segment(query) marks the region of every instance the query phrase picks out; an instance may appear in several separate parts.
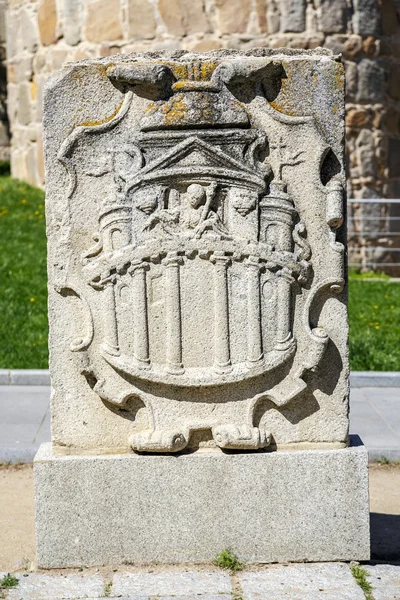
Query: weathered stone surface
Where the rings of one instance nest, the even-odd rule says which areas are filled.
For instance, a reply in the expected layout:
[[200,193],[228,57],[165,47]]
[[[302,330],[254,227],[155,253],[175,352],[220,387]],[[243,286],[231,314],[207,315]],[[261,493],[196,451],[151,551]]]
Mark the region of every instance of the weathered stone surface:
[[205,52],[222,48],[223,44],[221,40],[217,39],[213,39],[207,38],[209,39],[203,39],[199,41],[195,41],[191,44],[187,46],[187,49],[192,50],[196,52]]
[[346,0],[318,0],[317,5],[319,9],[318,20],[319,25],[318,29],[326,33],[339,33],[346,32],[348,7]]
[[347,111],[346,118],[346,125],[350,127],[354,127],[361,128],[369,126],[371,123],[371,116],[367,110],[360,108],[352,107]]
[[355,33],[363,36],[372,35],[378,35],[380,30],[380,23],[379,4],[374,0],[353,0],[353,6],[354,10],[353,19],[353,28]]
[[17,574],[19,583],[17,587],[8,591],[8,600],[35,600],[64,600],[87,597],[89,596],[98,597],[102,595],[104,590],[104,581],[102,577],[95,575],[69,575],[65,577],[47,575],[31,574],[24,576]]
[[51,54],[51,61],[52,69],[55,70],[59,70],[66,61],[67,61],[68,53],[65,49],[61,49],[53,48]]
[[[114,58],[66,67],[48,88],[45,116],[47,142],[50,288],[54,444],[69,447],[175,452],[187,446],[210,445],[246,449],[302,443],[334,443],[339,447],[347,444],[347,331],[343,273],[344,247],[334,238],[343,221],[343,71],[328,52],[303,53],[262,50],[243,59],[223,50],[209,55],[182,55],[179,59],[165,58],[163,68],[158,58],[129,56],[116,63]],[[270,157],[261,160],[244,148],[264,148],[269,139]],[[263,83],[264,98],[258,101],[254,86],[258,76]],[[290,84],[280,96],[282,67]],[[313,144],[313,153],[304,151],[304,138]],[[317,305],[321,313],[317,324],[312,314]],[[247,98],[246,111],[237,100]],[[315,283],[309,288],[311,267]],[[319,133],[318,121],[327,135]],[[130,311],[137,315],[132,324]]]
[[133,38],[151,39],[155,37],[156,24],[153,7],[148,0],[129,0],[128,7],[129,36]]
[[344,45],[343,40],[338,36],[327,36],[323,44],[324,47],[330,49],[334,54],[338,54],[343,53],[344,49]]
[[17,83],[24,82],[31,79],[32,75],[32,56],[22,57],[18,60],[14,60],[13,62],[9,64],[8,75],[8,81],[13,83]]
[[346,78],[346,99],[349,101],[355,100],[355,98],[357,91],[357,66],[355,63],[348,61],[344,61],[344,65]]
[[215,0],[215,2],[217,9],[219,28],[222,34],[235,33],[246,33],[251,12],[251,4],[250,0]]
[[26,8],[22,8],[20,14],[20,31],[18,32],[22,41],[23,47],[27,51],[32,53],[36,51],[39,41],[38,26],[36,20],[36,15],[30,10],[28,5]]
[[55,42],[56,38],[57,17],[56,4],[55,0],[40,0],[38,7],[38,21],[41,43],[46,46],[47,46]]
[[267,4],[267,28],[268,32],[272,34],[279,32],[280,28],[280,14],[278,5],[277,0],[269,0]]
[[[100,456],[55,456],[48,444],[42,446],[35,460],[36,525],[37,529],[37,560],[40,567],[61,567],[100,564],[156,562],[164,563],[209,562],[224,548],[231,547],[246,563],[292,561],[369,560],[368,455],[363,446],[337,450],[311,450],[247,454],[226,454],[218,450],[205,450],[192,454],[173,456],[114,455]],[[220,592],[229,591],[228,584],[222,581]],[[119,594],[128,594],[128,587],[117,588]],[[127,585],[139,580],[131,577],[125,580]]]
[[352,60],[359,57],[362,53],[363,48],[362,45],[362,40],[361,36],[357,35],[350,35],[344,44],[344,53],[345,57]]
[[348,565],[342,564],[321,564],[319,565],[288,565],[283,568],[278,566],[270,567],[263,571],[241,574],[239,578],[243,591],[244,600],[264,600],[268,598],[275,600],[318,600],[325,597],[330,600],[364,600],[365,595],[354,579]]
[[122,37],[122,33],[120,17],[120,0],[93,0],[87,4],[86,35],[87,40],[93,42],[102,42],[106,40],[115,40]]
[[256,12],[259,31],[264,33],[268,31],[267,20],[267,1],[265,0],[256,0]]
[[207,33],[210,30],[208,21],[205,12],[205,7],[204,0],[199,0],[197,3],[190,0],[159,0],[158,8],[162,19],[166,26],[169,33],[177,36],[181,36],[201,32]]
[[39,179],[42,184],[44,184],[45,175],[44,170],[43,144],[42,140],[42,136],[40,134],[40,137],[38,137],[36,149],[37,157],[37,167]]
[[159,0],[159,9],[161,17],[169,33],[179,36],[183,36],[185,34],[185,30],[180,0]]
[[81,41],[82,7],[81,0],[62,0],[63,32],[64,38],[66,43],[72,46],[74,46]]
[[[368,556],[368,523],[366,454],[362,448],[348,448],[348,355],[343,233],[345,173],[343,163],[344,81],[342,64],[330,52],[258,49],[246,52],[135,54],[69,64],[48,83],[44,103],[48,237],[50,346],[51,350],[53,455],[47,448],[37,457],[36,474],[38,561],[42,567],[125,562],[204,562],[229,545],[246,561],[355,559]],[[259,450],[265,448],[278,452],[232,455],[219,450]],[[178,453],[186,448],[199,451],[176,457],[132,455]],[[29,173],[32,148],[23,154]],[[287,524],[287,514],[303,527]],[[321,482],[313,494],[311,481]],[[284,497],[289,484],[293,494]]]
[[372,586],[374,600],[400,600],[400,565],[395,565],[378,564],[376,565],[367,565],[366,569],[368,573],[368,579]]
[[306,18],[306,0],[282,0],[281,5],[281,13],[280,30],[283,32],[301,32],[305,30]]
[[21,125],[29,125],[31,118],[31,98],[30,85],[25,82],[19,85],[18,102],[18,119]]
[[0,43],[3,47],[6,42],[6,2],[5,0],[1,0],[0,3]]
[[364,177],[375,177],[377,173],[377,163],[374,148],[374,139],[373,132],[368,129],[363,129],[357,138],[356,145],[360,174]]
[[176,596],[212,594],[218,594],[219,600],[224,600],[232,591],[229,575],[225,573],[211,572],[192,572],[188,571],[180,572],[173,571],[158,574],[152,573],[142,573],[116,574],[113,579],[113,595],[118,596],[136,596],[140,594],[148,596]]
[[389,162],[388,160],[389,173],[391,177],[400,177],[400,140],[395,138],[390,137],[388,145],[388,152]]
[[356,97],[357,101],[370,102],[382,102],[385,97],[385,70],[376,60],[366,59],[362,59],[358,65],[358,88]]
[[[396,134],[400,135],[400,111],[392,107],[385,111],[382,117],[382,128],[387,132],[392,134]],[[397,196],[390,196],[391,198],[395,198]]]

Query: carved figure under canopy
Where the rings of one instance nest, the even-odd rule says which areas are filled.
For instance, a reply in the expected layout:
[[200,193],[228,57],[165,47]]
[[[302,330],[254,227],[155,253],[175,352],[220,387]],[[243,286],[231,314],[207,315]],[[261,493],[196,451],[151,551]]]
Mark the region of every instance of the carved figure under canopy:
[[[143,452],[175,452],[204,445],[253,450],[315,440],[345,445],[347,433],[346,397],[348,387],[341,372],[331,375],[329,394],[319,380],[336,348],[346,364],[346,338],[336,328],[334,313],[345,319],[344,304],[338,296],[343,289],[344,247],[336,237],[343,223],[343,158],[329,136],[330,127],[340,127],[337,115],[319,114],[310,76],[310,98],[297,103],[306,113],[293,115],[287,99],[295,92],[281,56],[265,55],[260,51],[245,57],[223,52],[210,55],[179,55],[161,59],[144,55],[104,61],[104,85],[116,105],[113,115],[76,127],[64,140],[57,155],[66,181],[64,205],[57,200],[51,218],[61,226],[50,242],[51,280],[65,308],[65,331],[77,328],[77,337],[64,352],[73,352],[77,398],[94,398],[103,411],[105,441],[111,429],[120,446]],[[322,184],[320,168],[329,152],[336,150],[342,169]],[[331,401],[340,407],[334,434],[325,435],[323,421],[329,419]],[[305,439],[301,423],[308,418],[315,439]],[[306,54],[304,72],[314,74]],[[54,425],[63,443],[67,443],[58,424]],[[73,297],[74,315],[66,310]],[[321,69],[325,63],[313,62],[313,69]],[[340,91],[335,104],[340,107]]]

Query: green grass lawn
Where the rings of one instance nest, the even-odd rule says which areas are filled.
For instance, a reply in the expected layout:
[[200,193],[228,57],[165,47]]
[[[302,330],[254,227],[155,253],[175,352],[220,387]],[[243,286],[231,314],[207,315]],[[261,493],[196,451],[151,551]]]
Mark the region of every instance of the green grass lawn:
[[6,176],[0,176],[0,363],[0,368],[48,368],[47,336],[48,332],[47,319],[46,246],[44,210],[44,192]]
[[350,365],[352,370],[359,371],[400,371],[400,282],[391,282],[385,279],[378,281],[369,281],[354,277],[350,277],[349,286],[350,352]]
[[[48,368],[47,332],[46,245],[44,211],[44,192],[6,176],[0,177],[0,368]],[[349,286],[350,343],[351,370],[400,370],[400,283],[390,282],[384,279],[380,281],[365,281],[361,276],[351,276]]]

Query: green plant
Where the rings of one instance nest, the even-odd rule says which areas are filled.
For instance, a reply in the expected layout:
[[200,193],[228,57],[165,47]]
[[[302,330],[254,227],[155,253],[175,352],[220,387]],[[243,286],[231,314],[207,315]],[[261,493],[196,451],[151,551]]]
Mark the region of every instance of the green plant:
[[381,456],[379,460],[378,461],[379,464],[384,465],[388,465],[390,463],[389,459],[385,456]]
[[366,271],[362,272],[358,269],[354,268],[349,268],[349,279],[357,279],[361,280],[370,279],[390,279],[390,276],[384,273],[377,272],[373,271]]
[[110,581],[106,583],[104,590],[104,597],[109,597],[111,593],[112,585],[113,585],[112,581]]
[[350,349],[350,366],[353,371],[400,371],[400,346],[398,342],[400,335],[400,283],[383,280],[379,281],[364,281],[350,278],[349,285],[349,311],[350,333],[349,341]]
[[351,570],[352,574],[360,588],[362,589],[365,595],[366,600],[374,600],[372,593],[372,587],[370,583],[367,579],[368,574],[365,568],[358,565],[352,565]]
[[222,551],[221,553],[216,556],[214,560],[214,564],[220,568],[229,570],[235,572],[242,570],[244,568],[244,564],[240,562],[236,554],[231,549],[227,548]]
[[9,575],[11,574],[9,573],[3,577],[0,581],[0,589],[10,589],[16,587],[19,583],[19,579],[13,575]]
[[1,282],[0,309],[2,316],[0,323],[0,368],[48,368],[47,326],[46,241],[44,211],[44,192],[20,181],[4,176],[0,176],[0,278]]

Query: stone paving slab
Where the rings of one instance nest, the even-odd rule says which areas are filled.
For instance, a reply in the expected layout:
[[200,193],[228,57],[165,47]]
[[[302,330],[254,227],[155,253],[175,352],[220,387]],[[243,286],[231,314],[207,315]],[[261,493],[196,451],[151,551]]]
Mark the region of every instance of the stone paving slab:
[[93,575],[79,575],[71,574],[63,576],[58,576],[35,574],[17,574],[19,581],[18,587],[9,590],[6,600],[75,600],[80,598],[91,597],[98,598],[104,595],[105,582],[103,576]]
[[325,564],[305,564],[271,567],[263,571],[244,573],[239,576],[243,591],[243,600],[365,600],[364,594],[355,581],[347,564]]
[[400,600],[400,565],[396,566],[392,565],[381,564],[372,566],[368,565],[366,569],[368,573],[368,579],[372,586],[372,591],[374,600]]
[[208,594],[216,594],[221,596],[232,593],[229,575],[225,573],[211,572],[175,572],[169,572],[152,574],[150,573],[135,573],[119,574],[115,575],[113,580],[112,595],[117,596],[153,595],[176,596],[180,598],[189,594]]
[[[51,575],[36,573],[16,573],[19,583],[16,588],[8,590],[5,595],[6,600],[105,600],[111,597],[126,600],[234,600],[230,577],[227,572],[189,571],[168,571],[155,573],[116,573],[113,578],[113,584],[108,596],[105,596],[106,586],[111,578],[100,574],[96,575],[84,574]],[[349,565],[341,563],[316,563],[306,564],[273,565],[265,569],[240,573],[236,576],[242,587],[242,593],[235,595],[243,600],[365,600],[364,594],[352,576]],[[379,564],[372,566],[366,566],[374,600],[400,600],[400,565]],[[7,573],[0,573],[1,578]]]

